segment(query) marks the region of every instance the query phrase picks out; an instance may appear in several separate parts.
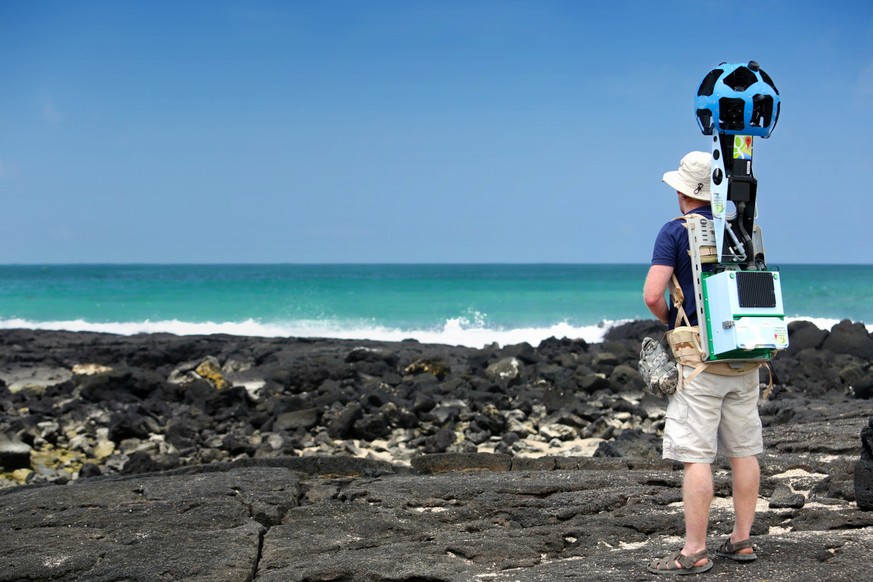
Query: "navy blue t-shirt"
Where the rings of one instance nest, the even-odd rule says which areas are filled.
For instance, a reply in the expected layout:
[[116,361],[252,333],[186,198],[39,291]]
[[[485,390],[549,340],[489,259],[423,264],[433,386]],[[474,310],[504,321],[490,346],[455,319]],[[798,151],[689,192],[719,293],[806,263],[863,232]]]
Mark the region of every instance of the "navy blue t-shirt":
[[[671,220],[663,226],[656,239],[652,256],[651,265],[672,266],[682,289],[685,298],[683,307],[691,325],[697,325],[697,315],[693,284],[693,271],[689,251],[689,244],[688,235],[684,220]],[[690,210],[687,214],[698,214],[712,220],[712,211],[710,205],[706,205]],[[669,312],[669,320],[668,324],[671,330],[674,326],[678,310],[668,300]],[[703,270],[711,270],[711,265],[703,265]]]

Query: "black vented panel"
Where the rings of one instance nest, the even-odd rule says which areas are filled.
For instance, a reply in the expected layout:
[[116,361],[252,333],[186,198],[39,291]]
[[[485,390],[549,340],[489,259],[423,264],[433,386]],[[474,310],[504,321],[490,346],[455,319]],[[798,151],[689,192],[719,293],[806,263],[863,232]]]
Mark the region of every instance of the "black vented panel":
[[776,298],[773,275],[768,272],[760,272],[740,271],[736,273],[737,279],[738,301],[740,307],[749,308],[771,308],[776,307]]

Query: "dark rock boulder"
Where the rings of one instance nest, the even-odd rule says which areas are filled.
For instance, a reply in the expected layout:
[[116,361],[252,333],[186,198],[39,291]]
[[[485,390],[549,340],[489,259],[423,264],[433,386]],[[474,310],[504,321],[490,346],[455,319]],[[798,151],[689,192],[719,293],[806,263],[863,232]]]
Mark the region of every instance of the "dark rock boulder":
[[132,453],[122,469],[122,474],[130,474],[153,473],[172,469],[178,466],[178,455],[152,455],[145,451],[137,451]]
[[805,499],[803,495],[795,493],[786,484],[781,484],[776,486],[773,493],[770,497],[769,506],[772,509],[801,509],[805,503]]
[[836,354],[846,354],[855,356],[868,361],[873,361],[873,339],[863,323],[854,323],[848,320],[844,320],[833,326],[821,349],[828,350]]
[[633,390],[641,390],[646,386],[637,368],[626,364],[615,366],[608,378],[612,391],[618,393]]
[[637,429],[622,431],[614,440],[601,442],[594,453],[594,457],[621,457],[651,459],[661,459],[661,449],[660,440],[653,435],[645,433]]
[[856,502],[859,509],[869,511],[873,511],[873,415],[868,420],[867,424],[861,431],[861,455],[859,460],[855,463],[854,480],[854,485]]
[[577,370],[575,380],[578,387],[581,391],[587,394],[593,394],[600,390],[609,390],[611,383],[605,374],[592,372],[586,373],[583,371],[581,372]]
[[803,320],[788,323],[789,342],[789,346],[786,352],[793,355],[805,349],[820,349],[829,335],[828,331],[819,329],[816,325],[811,322]]
[[502,357],[506,358],[507,357],[516,358],[524,364],[537,364],[541,359],[536,349],[527,342],[521,342],[523,343],[506,346],[501,350]]
[[116,412],[111,415],[108,434],[109,438],[115,442],[119,442],[128,438],[148,439],[151,434],[157,434],[162,432],[162,428],[159,422],[151,416],[139,414],[133,407],[128,409]]
[[455,432],[447,428],[443,428],[438,430],[435,434],[425,438],[423,444],[423,450],[425,454],[445,453],[450,446],[454,444],[456,437]]
[[29,467],[31,459],[31,447],[27,444],[15,438],[10,439],[6,435],[0,434],[0,470],[7,471],[11,471],[22,468]]
[[391,428],[385,417],[382,413],[374,413],[370,414],[365,414],[354,422],[352,428],[352,436],[367,441],[371,441],[388,436],[391,432]]
[[441,359],[431,358],[419,359],[407,365],[403,370],[404,374],[416,376],[423,374],[432,376],[437,380],[442,380],[451,373],[451,366],[446,362]]
[[550,386],[543,392],[543,403],[548,413],[551,413],[564,410],[567,411],[572,411],[576,409],[579,402],[577,398],[575,389],[560,388],[555,386]]
[[83,399],[93,402],[104,401],[131,402],[146,398],[155,391],[161,390],[165,382],[164,378],[158,374],[146,369],[118,366],[109,371],[95,375],[79,377],[80,394]]
[[396,371],[399,360],[399,357],[394,352],[379,348],[357,347],[348,353],[345,359],[346,363],[359,374],[374,377],[380,377],[385,376],[390,372]]
[[164,435],[166,441],[178,450],[185,450],[196,446],[198,433],[192,424],[188,419],[176,418],[168,422]]
[[313,408],[284,412],[277,417],[272,425],[273,430],[277,430],[293,432],[298,429],[309,429],[317,425],[321,418],[321,410]]
[[786,368],[786,362],[781,361],[778,356],[774,361],[779,377],[784,381],[790,381],[800,392],[809,397],[820,397],[830,390],[843,390],[844,387],[837,370],[831,365],[835,355],[828,351],[808,348],[795,355],[796,365],[789,369]]
[[618,325],[608,330],[604,337],[604,341],[623,341],[630,340],[641,343],[643,338],[647,337],[658,338],[662,337],[667,330],[667,326],[656,320],[639,320]]
[[843,368],[839,371],[839,375],[844,384],[848,387],[850,392],[855,398],[866,399],[873,397],[873,370],[865,366],[853,363]]
[[589,344],[582,339],[560,338],[551,337],[541,341],[536,350],[542,361],[557,361],[561,355],[565,354],[576,355],[582,354],[587,352],[589,348]]
[[345,438],[351,435],[354,424],[363,414],[363,410],[359,403],[350,403],[343,408],[336,410],[331,410],[325,413],[324,418],[328,434],[333,438]]
[[524,375],[524,364],[517,357],[507,357],[499,360],[487,366],[485,370],[485,376],[494,381],[512,385],[522,380]]

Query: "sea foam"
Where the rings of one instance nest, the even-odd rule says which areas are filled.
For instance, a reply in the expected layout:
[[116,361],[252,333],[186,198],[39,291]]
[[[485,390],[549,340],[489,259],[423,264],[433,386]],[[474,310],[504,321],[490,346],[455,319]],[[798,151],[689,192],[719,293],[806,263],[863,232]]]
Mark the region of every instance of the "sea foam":
[[[545,326],[508,329],[488,327],[482,320],[471,321],[465,318],[447,319],[442,326],[431,329],[400,329],[377,325],[367,322],[341,322],[326,320],[305,320],[278,322],[263,322],[250,319],[238,322],[194,322],[175,320],[128,322],[92,322],[80,320],[37,322],[14,318],[0,321],[0,329],[25,329],[106,333],[124,335],[163,333],[179,335],[200,335],[223,334],[259,337],[297,337],[366,340],[394,342],[413,339],[423,343],[461,346],[479,348],[493,344],[510,345],[526,342],[535,346],[549,337],[582,339],[590,343],[601,342],[608,330],[629,320],[604,321],[594,325],[576,326],[563,322]],[[807,320],[821,329],[829,330],[838,320],[833,319],[794,317],[787,321]],[[867,330],[873,332],[873,325],[866,325]]]
[[12,329],[16,328],[44,330],[107,333],[123,335],[131,335],[145,333],[169,333],[179,335],[198,335],[221,334],[262,337],[301,337],[351,339],[381,341],[399,341],[413,339],[423,343],[453,345],[479,348],[492,344],[508,345],[526,342],[535,345],[550,337],[580,338],[592,343],[601,341],[607,330],[618,322],[603,322],[597,325],[578,327],[562,322],[549,326],[512,329],[491,328],[481,325],[470,325],[465,318],[454,318],[446,321],[441,328],[427,329],[401,329],[364,323],[342,323],[321,320],[305,321],[274,322],[266,323],[250,319],[238,322],[193,322],[174,320],[130,322],[92,322],[80,320],[36,322],[20,319],[0,320],[0,329]]

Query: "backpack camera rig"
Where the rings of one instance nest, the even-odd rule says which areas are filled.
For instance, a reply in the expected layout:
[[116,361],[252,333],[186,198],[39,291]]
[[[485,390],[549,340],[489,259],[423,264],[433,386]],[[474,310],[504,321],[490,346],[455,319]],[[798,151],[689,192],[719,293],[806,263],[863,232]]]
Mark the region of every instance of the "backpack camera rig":
[[780,112],[780,96],[771,78],[753,60],[746,64],[721,64],[707,75],[700,84],[695,101],[696,118],[703,135],[712,136],[712,160],[711,183],[713,221],[698,218],[687,221],[702,348],[708,351],[708,360],[770,360],[778,350],[788,347],[788,335],[782,300],[780,273],[767,267],[761,230],[756,223],[757,182],[752,170],[753,137],[768,138],[775,126]]

